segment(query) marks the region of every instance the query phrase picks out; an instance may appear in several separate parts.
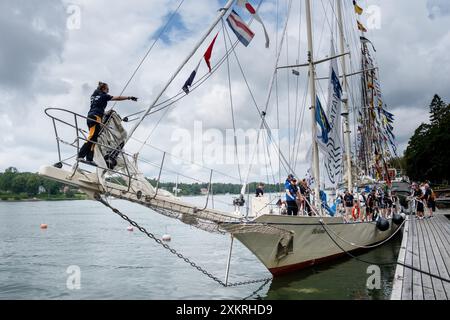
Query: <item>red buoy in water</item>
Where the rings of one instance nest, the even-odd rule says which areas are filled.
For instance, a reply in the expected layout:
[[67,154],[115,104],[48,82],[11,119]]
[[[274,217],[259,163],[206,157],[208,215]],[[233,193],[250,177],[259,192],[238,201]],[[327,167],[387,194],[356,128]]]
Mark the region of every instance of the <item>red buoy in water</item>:
[[46,224],[41,224],[40,227],[42,229],[47,229],[48,227],[48,225]]

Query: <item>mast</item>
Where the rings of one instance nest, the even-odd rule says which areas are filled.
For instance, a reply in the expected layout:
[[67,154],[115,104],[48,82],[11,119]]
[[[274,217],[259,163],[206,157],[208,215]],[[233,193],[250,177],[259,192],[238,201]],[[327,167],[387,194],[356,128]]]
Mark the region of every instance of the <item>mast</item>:
[[[343,114],[344,120],[344,140],[346,156],[347,168],[347,187],[350,192],[353,188],[352,174],[351,153],[351,145],[350,138],[351,131],[349,121],[349,112],[348,99],[343,99],[344,110]],[[340,54],[345,53],[345,49],[344,45],[345,41],[344,35],[343,24],[341,0],[337,0],[337,4],[338,24],[340,39]],[[342,56],[341,59],[342,63],[343,77],[343,92],[348,92],[348,85],[347,78],[346,63],[345,56]]]
[[181,71],[185,65],[192,57],[210,34],[215,27],[221,20],[228,10],[233,4],[236,0],[229,0],[224,7],[220,9],[218,14],[213,23],[200,39],[195,47],[183,61],[173,74],[168,81],[163,87],[159,93],[151,104],[134,126],[133,126],[128,135],[126,142],[128,142],[131,137],[139,126],[154,107],[158,101],[173,81],[176,77]]
[[312,137],[313,159],[313,173],[315,184],[315,197],[316,201],[320,201],[320,182],[319,159],[319,152],[318,145],[316,140],[317,136],[317,129],[315,117],[316,109],[316,99],[315,76],[315,68],[313,59],[314,59],[312,30],[311,7],[310,0],[305,0],[306,8],[307,27],[308,49],[309,77],[309,81],[311,105],[312,125]]

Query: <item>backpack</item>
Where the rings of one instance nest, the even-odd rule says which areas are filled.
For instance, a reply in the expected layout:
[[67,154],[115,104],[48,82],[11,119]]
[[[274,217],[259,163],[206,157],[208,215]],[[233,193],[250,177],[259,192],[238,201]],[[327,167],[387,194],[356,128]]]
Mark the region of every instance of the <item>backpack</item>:
[[434,190],[431,190],[431,194],[430,199],[431,201],[435,201],[436,197]]

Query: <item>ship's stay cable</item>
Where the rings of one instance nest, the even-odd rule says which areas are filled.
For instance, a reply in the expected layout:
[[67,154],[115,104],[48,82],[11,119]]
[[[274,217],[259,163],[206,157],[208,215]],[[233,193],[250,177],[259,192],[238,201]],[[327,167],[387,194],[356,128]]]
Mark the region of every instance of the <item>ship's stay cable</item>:
[[[275,78],[275,95],[276,111],[276,115],[277,127],[278,133],[280,133],[280,118],[279,99],[278,90],[279,86],[278,81],[278,73],[276,73]],[[278,52],[279,41],[278,37],[279,23],[279,0],[277,0],[276,3],[276,45],[275,52]],[[282,155],[278,154],[278,181],[282,182],[281,181],[281,156]],[[278,143],[281,147],[281,138],[280,134],[278,134]],[[279,188],[279,192],[281,198],[282,189],[280,184]]]
[[[298,117],[301,117],[301,111],[299,114],[299,107],[305,105],[299,105],[300,93],[300,74],[298,73],[296,76],[296,84],[295,105],[294,126],[293,141],[294,141],[292,149],[292,157],[290,160],[294,167],[294,169],[296,165],[295,160],[297,156],[296,153],[297,145],[301,144],[300,143],[300,139],[297,139],[298,131],[302,129],[298,125],[299,122]],[[296,63],[298,64],[300,60],[301,52],[301,43],[302,35],[301,31],[302,19],[302,1],[299,4],[299,12],[298,35],[298,41],[297,52]],[[305,108],[301,108],[302,112]],[[298,70],[295,71],[300,72]]]
[[[288,136],[288,160],[291,161],[291,116],[290,95],[290,71],[291,70],[287,69],[285,70],[286,74],[287,94],[287,116]],[[286,46],[285,44],[286,52],[286,65],[290,65],[289,60],[289,26],[287,26],[285,32]],[[287,9],[290,10],[289,6]]]
[[[170,17],[164,26],[160,31],[150,47],[145,54],[126,83],[119,95],[122,96],[125,91],[139,70],[145,61],[148,57],[155,45],[159,40],[166,30],[178,12],[185,0],[181,0],[175,11],[173,11]],[[111,109],[113,111],[117,103],[117,100],[113,105]]]
[[[241,185],[242,183],[242,178],[239,158],[238,151],[238,147],[236,130],[236,126],[234,109],[232,89],[230,70],[230,66],[229,57],[228,54],[226,59],[227,63],[227,74],[229,94],[230,103],[231,119],[232,117],[233,134],[234,144],[235,158],[237,162],[238,173]],[[223,18],[222,20],[222,30],[225,48],[225,51],[228,52],[228,48],[227,41],[225,33],[225,28]]]

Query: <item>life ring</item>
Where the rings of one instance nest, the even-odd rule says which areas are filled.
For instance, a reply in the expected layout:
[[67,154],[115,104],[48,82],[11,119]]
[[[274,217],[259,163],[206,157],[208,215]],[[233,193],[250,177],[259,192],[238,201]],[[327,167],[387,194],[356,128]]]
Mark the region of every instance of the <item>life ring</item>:
[[[356,220],[360,217],[361,213],[360,207],[358,206],[354,206],[352,210],[352,216],[354,220]],[[357,216],[355,216],[355,212],[357,209]]]

